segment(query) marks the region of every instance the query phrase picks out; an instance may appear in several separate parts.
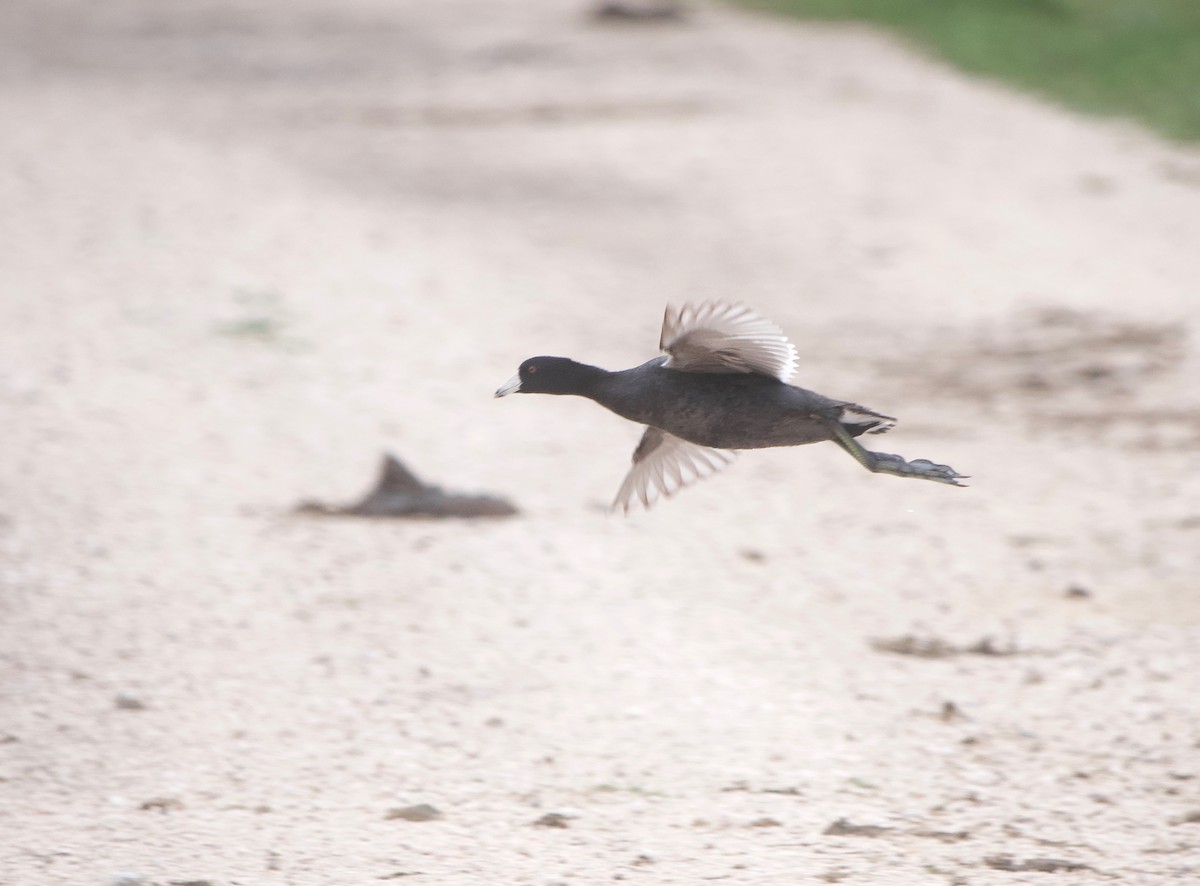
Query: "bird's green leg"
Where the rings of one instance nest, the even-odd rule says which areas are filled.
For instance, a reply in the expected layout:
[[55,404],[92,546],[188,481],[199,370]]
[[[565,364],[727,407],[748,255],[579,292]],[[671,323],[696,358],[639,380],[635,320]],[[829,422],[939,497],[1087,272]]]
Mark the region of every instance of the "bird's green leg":
[[834,434],[834,441],[871,472],[891,474],[897,476],[925,479],[957,486],[965,486],[957,481],[966,477],[947,465],[938,464],[925,459],[917,459],[910,462],[897,455],[868,450],[861,446],[839,422],[831,422],[831,429]]

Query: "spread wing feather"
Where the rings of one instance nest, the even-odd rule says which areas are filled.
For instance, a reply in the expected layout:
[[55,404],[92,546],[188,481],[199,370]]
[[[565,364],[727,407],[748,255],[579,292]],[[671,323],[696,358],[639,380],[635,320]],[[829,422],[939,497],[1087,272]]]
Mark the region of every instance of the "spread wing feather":
[[623,482],[613,503],[613,509],[621,509],[627,513],[636,500],[648,509],[661,497],[667,497],[694,480],[713,474],[735,459],[737,453],[700,446],[689,442],[654,427],[647,427],[633,455],[633,465]]
[[698,305],[686,304],[679,308],[666,306],[659,348],[669,356],[667,366],[676,370],[705,373],[759,373],[775,377],[784,382],[789,381],[797,366],[796,350],[777,325],[742,305],[720,302],[705,302]]

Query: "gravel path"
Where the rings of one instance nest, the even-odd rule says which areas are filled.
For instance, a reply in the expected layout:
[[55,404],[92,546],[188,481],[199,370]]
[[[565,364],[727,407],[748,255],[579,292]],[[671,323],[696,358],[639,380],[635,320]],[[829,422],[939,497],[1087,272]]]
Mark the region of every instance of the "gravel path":
[[[574,0],[85,2],[8,0],[0,11],[0,883],[4,884],[588,884],[620,880],[659,884],[1184,884],[1200,878],[1200,366],[1194,335],[1200,290],[1200,157],[1122,124],[1084,120],[924,60],[869,29],[790,25],[702,6],[683,23],[595,24]],[[645,515],[606,515],[640,430],[581,400],[490,397],[525,356],[557,352],[616,369],[652,357],[666,301],[740,298],[788,330],[801,352],[800,384],[901,417],[883,449],[951,464],[974,477],[968,490],[867,474],[833,446],[755,453]],[[512,498],[520,516],[483,521],[332,520],[292,512],[299,500],[351,501],[366,489],[385,450],[437,486]]]

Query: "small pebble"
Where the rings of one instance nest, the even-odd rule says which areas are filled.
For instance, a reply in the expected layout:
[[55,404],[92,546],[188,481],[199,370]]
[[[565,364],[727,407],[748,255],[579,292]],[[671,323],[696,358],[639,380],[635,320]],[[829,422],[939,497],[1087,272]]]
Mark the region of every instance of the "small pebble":
[[415,822],[426,822],[441,819],[443,814],[436,808],[429,804],[422,803],[410,806],[391,809],[385,815],[386,820],[400,819]]
[[938,716],[944,722],[952,722],[963,719],[965,715],[954,701],[947,700],[943,702],[942,707]]
[[120,692],[115,697],[114,704],[117,709],[124,710],[142,710],[146,709],[146,704],[138,697],[126,692]]
[[184,804],[179,799],[171,797],[157,797],[143,801],[138,808],[143,811],[156,811],[162,813],[177,811],[184,809]]
[[545,814],[531,824],[535,826],[551,828],[569,828],[569,817],[560,813],[551,812]]
[[985,857],[983,861],[987,866],[997,870],[1013,872],[1024,872],[1028,871],[1044,873],[1054,873],[1064,871],[1072,871],[1093,870],[1088,865],[1068,860],[1049,858],[1043,858],[1017,859],[1010,854],[1005,853]]
[[851,823],[846,818],[840,818],[827,827],[822,833],[826,835],[841,836],[879,837],[894,829],[890,827],[876,825],[863,825]]
[[135,873],[125,872],[121,872],[114,875],[108,882],[108,886],[145,886],[146,882],[144,878]]

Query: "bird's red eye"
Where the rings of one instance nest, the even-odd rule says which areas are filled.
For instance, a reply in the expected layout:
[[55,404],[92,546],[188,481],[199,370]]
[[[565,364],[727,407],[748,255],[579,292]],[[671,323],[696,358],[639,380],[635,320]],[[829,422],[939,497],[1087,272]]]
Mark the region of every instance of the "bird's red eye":
[[537,369],[536,365],[530,365],[527,369],[528,374],[532,374],[536,373]]

